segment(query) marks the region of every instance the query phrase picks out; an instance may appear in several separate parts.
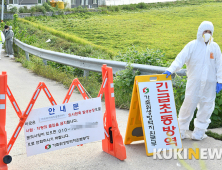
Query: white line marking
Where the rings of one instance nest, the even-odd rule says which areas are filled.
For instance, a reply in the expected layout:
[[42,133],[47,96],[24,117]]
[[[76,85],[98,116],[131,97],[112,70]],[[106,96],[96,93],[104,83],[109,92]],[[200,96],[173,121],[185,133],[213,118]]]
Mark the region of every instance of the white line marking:
[[107,78],[106,78],[104,83],[103,88],[105,87],[107,80]]
[[107,137],[109,137],[108,133],[106,131],[104,127],[104,133],[105,133]]

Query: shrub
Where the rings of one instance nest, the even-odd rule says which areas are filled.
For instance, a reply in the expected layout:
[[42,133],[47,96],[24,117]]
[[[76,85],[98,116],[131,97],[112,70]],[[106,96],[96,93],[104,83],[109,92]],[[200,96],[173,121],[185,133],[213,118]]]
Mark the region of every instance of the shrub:
[[122,70],[117,72],[115,77],[114,80],[115,97],[116,105],[120,108],[128,108],[129,110],[131,99],[132,91],[134,83],[134,80],[135,76],[140,75],[140,72],[138,71],[134,71],[132,66],[131,65],[127,65],[125,70]]
[[140,2],[142,3],[139,3],[135,6],[138,8],[142,9],[146,9],[148,5],[146,3]]
[[109,6],[106,8],[110,11],[115,12],[116,10],[116,12],[120,11],[120,10],[119,6]]
[[181,77],[177,75],[176,74],[173,80],[173,84],[174,88],[173,87],[174,95],[175,103],[177,111],[178,114],[179,112],[179,110],[182,105],[183,102],[185,97],[185,93],[187,78],[186,76]]
[[119,6],[115,6],[115,10],[116,12],[120,11],[120,10]]
[[24,8],[25,12],[29,12],[29,8],[28,10],[27,6],[22,7]]
[[46,12],[46,8],[44,6],[40,5],[36,5],[36,11],[38,12],[42,12],[44,15]]
[[60,15],[64,15],[64,10],[60,9],[58,11],[59,16]]
[[32,6],[30,9],[30,10],[32,14],[36,12],[37,12],[36,6]]
[[19,13],[29,13],[31,11],[26,7],[28,6],[24,6],[19,8]]
[[64,72],[68,74],[70,74],[78,77],[83,76],[83,70],[78,68],[74,68],[70,66],[68,66],[54,62],[51,61],[47,61],[47,64],[54,68],[58,69],[59,71]]
[[65,11],[70,12],[72,11],[72,8],[65,8]]
[[158,50],[148,49],[147,47],[146,51],[139,52],[136,48],[137,47],[133,46],[127,49],[126,53],[122,54],[120,53],[117,57],[116,55],[116,60],[119,61],[127,62],[132,63],[142,64],[158,66],[165,66],[165,67],[169,66],[169,62],[168,62],[163,58],[165,58],[165,54],[160,50]]
[[32,14],[36,12],[43,12],[41,13],[46,14],[46,10],[47,11],[45,7],[46,6],[40,5],[34,5],[36,6],[32,6],[30,10]]
[[19,30],[18,20],[18,16],[19,15],[15,14],[13,16],[13,26],[14,36],[17,37],[18,30]]
[[1,30],[3,30],[5,25],[6,25],[5,22],[2,21],[0,27],[1,25]]
[[57,2],[55,9],[56,11],[59,10],[58,4]]
[[15,7],[10,8],[9,12],[10,11],[12,13],[17,13],[18,11],[17,7],[13,6]]
[[127,10],[132,11],[133,10],[137,10],[137,4],[131,4],[129,5],[123,5],[122,8],[123,10]]
[[46,11],[50,12],[55,10],[54,9],[52,6],[45,2],[46,3],[43,3],[44,8],[45,6]]

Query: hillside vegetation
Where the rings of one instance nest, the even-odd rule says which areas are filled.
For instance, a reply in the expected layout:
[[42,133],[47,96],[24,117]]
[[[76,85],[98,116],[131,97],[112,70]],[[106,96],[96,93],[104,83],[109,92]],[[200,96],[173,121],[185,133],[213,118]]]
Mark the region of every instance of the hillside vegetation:
[[147,46],[150,49],[160,49],[165,52],[165,56],[169,59],[174,59],[176,56],[188,42],[196,38],[196,35],[198,27],[202,21],[207,20],[213,22],[215,27],[214,40],[222,47],[222,26],[221,22],[222,18],[222,2],[212,2],[210,3],[206,3],[195,5],[191,5],[175,7],[168,7],[139,10],[140,11],[135,10],[131,12],[122,11],[118,12],[113,12],[106,14],[78,13],[65,16],[49,17],[32,17],[27,19],[33,22],[39,23],[50,28],[85,39],[93,44],[104,47],[116,53],[119,52],[126,52],[129,47],[136,46],[138,50],[146,50]]

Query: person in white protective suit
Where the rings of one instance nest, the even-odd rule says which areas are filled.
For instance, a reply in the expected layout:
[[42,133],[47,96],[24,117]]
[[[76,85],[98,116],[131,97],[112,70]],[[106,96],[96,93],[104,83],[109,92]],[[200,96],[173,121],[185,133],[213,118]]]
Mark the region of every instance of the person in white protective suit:
[[0,40],[0,60],[1,58],[2,45],[3,45],[5,41],[5,37],[2,31],[0,29],[0,35],[1,33]]
[[214,109],[215,105],[216,91],[218,94],[222,87],[222,67],[221,52],[220,48],[217,43],[213,42],[212,34],[213,36],[214,27],[212,23],[208,21],[205,21],[200,24],[197,34],[197,39],[192,41],[187,44],[184,48],[178,55],[169,68],[162,74],[167,74],[167,77],[182,68],[182,67],[186,62],[187,68],[187,82],[186,87],[185,98],[183,103],[180,109],[178,121],[179,121],[180,131],[182,139],[189,138],[189,135],[185,133],[189,128],[190,121],[192,120],[196,106],[198,110],[194,123],[195,128],[192,134],[192,140],[201,140],[207,137],[205,132],[211,122],[210,118]]

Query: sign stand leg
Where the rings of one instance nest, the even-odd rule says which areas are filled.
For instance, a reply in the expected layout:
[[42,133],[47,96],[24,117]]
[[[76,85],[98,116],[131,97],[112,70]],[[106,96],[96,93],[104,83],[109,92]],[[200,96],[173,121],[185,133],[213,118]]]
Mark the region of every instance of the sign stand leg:
[[8,170],[7,164],[11,162],[11,156],[7,155],[7,134],[5,130],[6,120],[6,101],[7,83],[7,76],[6,72],[2,72],[2,75],[0,75],[0,85],[1,83],[0,90],[0,169],[3,170]]
[[104,115],[104,129],[109,133],[109,137],[105,136],[105,138],[106,139],[102,140],[102,145],[103,151],[104,151],[108,153],[121,160],[127,159],[126,158],[126,149],[123,143],[123,140],[119,130],[116,118],[116,114],[115,103],[114,93],[113,76],[112,68],[105,65],[103,65],[102,68],[103,79],[106,75],[106,71],[107,73],[107,82],[105,86],[105,101],[106,111]]

